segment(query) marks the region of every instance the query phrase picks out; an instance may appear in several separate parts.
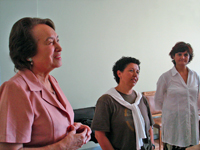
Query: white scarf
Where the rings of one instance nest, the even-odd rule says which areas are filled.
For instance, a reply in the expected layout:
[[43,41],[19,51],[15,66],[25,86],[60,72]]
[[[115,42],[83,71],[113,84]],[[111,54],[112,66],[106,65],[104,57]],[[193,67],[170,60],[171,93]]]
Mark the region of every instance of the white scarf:
[[135,101],[135,103],[131,104],[125,101],[121,95],[117,92],[115,88],[112,88],[105,93],[108,94],[111,96],[120,104],[131,110],[132,110],[132,114],[135,127],[136,137],[136,146],[137,150],[140,150],[143,145],[143,143],[142,139],[145,138],[146,138],[145,129],[145,125],[143,117],[138,106],[138,104],[139,104],[142,97],[142,94],[136,91],[135,91],[137,95],[137,97]]

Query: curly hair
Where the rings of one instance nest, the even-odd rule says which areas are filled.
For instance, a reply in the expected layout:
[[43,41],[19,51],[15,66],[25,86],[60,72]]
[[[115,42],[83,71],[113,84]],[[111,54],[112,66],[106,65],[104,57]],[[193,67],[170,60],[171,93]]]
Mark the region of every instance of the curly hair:
[[140,66],[140,61],[138,59],[131,57],[124,57],[124,56],[118,60],[114,65],[112,69],[114,77],[114,78],[119,85],[119,83],[120,79],[117,74],[117,72],[118,70],[122,72],[123,72],[125,68],[126,68],[128,64],[133,63],[137,64],[140,70],[140,68],[139,64]]
[[194,55],[193,54],[193,50],[190,44],[188,43],[183,42],[180,42],[176,43],[174,47],[172,49],[169,54],[172,59],[173,64],[176,65],[176,63],[174,59],[175,54],[179,52],[183,52],[187,51],[189,53],[190,57],[188,63],[192,60]]
[[15,70],[16,72],[16,69],[20,70],[27,69],[31,70],[32,66],[30,61],[27,60],[27,59],[36,55],[37,51],[37,43],[32,34],[32,31],[33,27],[39,24],[45,24],[49,26],[53,29],[55,30],[54,22],[47,18],[48,19],[34,18],[26,17],[17,21],[13,26],[10,33],[9,42],[9,51],[10,57],[13,63],[14,63]]

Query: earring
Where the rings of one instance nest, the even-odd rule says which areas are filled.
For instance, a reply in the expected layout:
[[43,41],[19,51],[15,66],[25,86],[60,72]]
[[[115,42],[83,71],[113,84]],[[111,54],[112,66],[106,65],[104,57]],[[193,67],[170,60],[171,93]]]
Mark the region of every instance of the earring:
[[32,62],[31,63],[31,65],[33,65],[33,61],[32,58],[28,58],[28,61]]

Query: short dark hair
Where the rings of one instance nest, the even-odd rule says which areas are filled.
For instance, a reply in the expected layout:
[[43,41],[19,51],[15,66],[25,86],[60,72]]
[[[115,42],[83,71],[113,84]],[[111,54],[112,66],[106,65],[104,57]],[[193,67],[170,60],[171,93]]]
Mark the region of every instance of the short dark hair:
[[32,31],[33,27],[39,24],[45,24],[49,26],[53,29],[55,30],[54,22],[47,18],[48,19],[34,18],[26,17],[17,21],[13,26],[10,33],[9,42],[10,57],[15,66],[15,69],[22,70],[26,68],[27,69],[31,70],[32,66],[30,61],[27,61],[27,59],[36,55],[37,51],[37,43],[33,36]]
[[118,60],[114,65],[112,69],[114,77],[114,78],[119,85],[119,83],[120,79],[117,74],[117,72],[118,70],[122,72],[123,72],[125,68],[126,68],[128,64],[133,63],[137,64],[140,70],[140,68],[139,64],[140,66],[140,61],[138,59],[131,57],[124,57],[124,56]]
[[176,63],[174,59],[175,54],[179,52],[183,52],[187,51],[188,52],[190,56],[188,64],[193,58],[193,50],[190,44],[189,43],[181,42],[177,42],[170,52],[169,55],[171,56],[173,64],[176,65]]

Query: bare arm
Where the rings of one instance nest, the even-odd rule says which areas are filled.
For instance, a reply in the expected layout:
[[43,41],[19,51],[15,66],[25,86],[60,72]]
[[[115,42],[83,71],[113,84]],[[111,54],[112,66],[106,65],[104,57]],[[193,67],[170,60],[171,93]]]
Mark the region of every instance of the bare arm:
[[150,125],[150,131],[149,129],[151,143],[154,144],[154,136],[152,127]]
[[25,148],[24,149],[23,144],[17,143],[0,143],[0,149],[5,150],[51,150],[55,149],[61,150],[61,148],[59,149],[59,144],[57,143],[50,145],[38,148]]
[[30,150],[28,149],[33,150],[50,150],[57,149],[58,145],[56,147],[56,144],[49,145],[44,147],[36,148],[25,148],[24,149],[23,144],[15,143],[0,143],[0,149],[7,150]]
[[7,150],[56,150],[75,150],[81,147],[90,140],[91,129],[87,126],[80,123],[75,123],[72,127],[71,125],[69,129],[68,127],[68,131],[69,131],[66,137],[60,141],[56,143],[42,147],[36,148],[24,148],[22,143],[0,143],[0,149]]
[[95,137],[100,145],[102,149],[103,150],[114,150],[114,149],[111,144],[107,137],[106,138],[105,132],[101,131],[95,131]]

